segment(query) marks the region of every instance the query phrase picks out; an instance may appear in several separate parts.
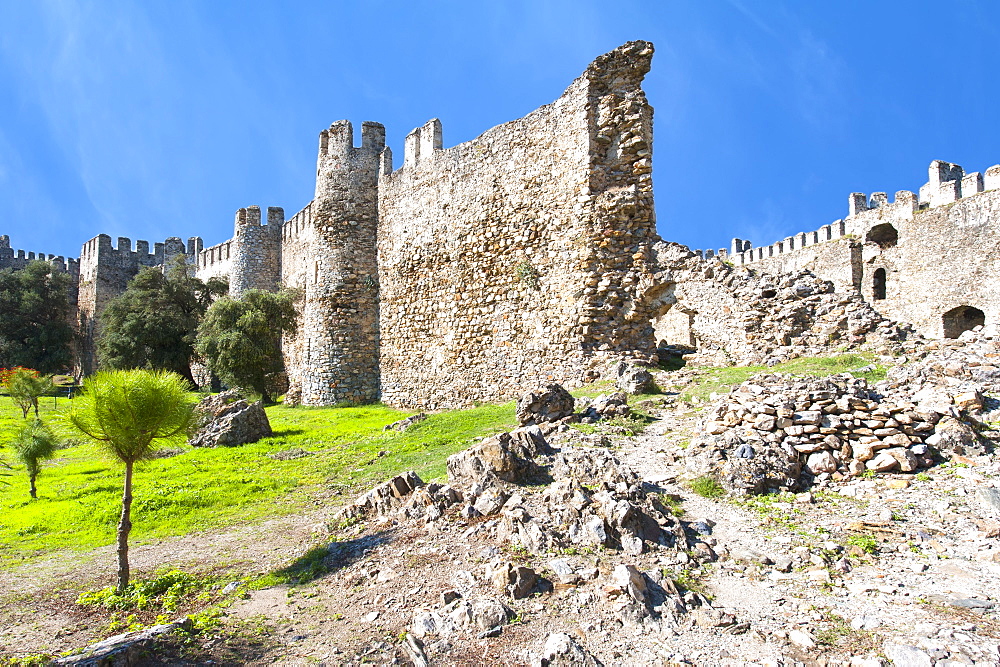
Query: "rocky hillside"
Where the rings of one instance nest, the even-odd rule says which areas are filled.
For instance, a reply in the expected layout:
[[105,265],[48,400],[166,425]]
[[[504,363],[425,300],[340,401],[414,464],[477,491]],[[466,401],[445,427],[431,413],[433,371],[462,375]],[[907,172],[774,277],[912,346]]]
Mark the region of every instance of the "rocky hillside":
[[[327,535],[320,551],[300,545],[300,560],[316,567],[298,583],[245,592],[227,609],[223,624],[207,635],[180,629],[140,643],[132,654],[156,655],[161,664],[257,659],[279,664],[319,664],[744,665],[1000,665],[1000,461],[994,453],[998,341],[967,335],[963,339],[924,345],[877,384],[847,375],[811,379],[763,373],[701,408],[677,399],[699,375],[694,370],[655,374],[665,394],[629,406],[625,392],[571,402],[557,385],[532,393],[518,406],[522,428],[487,439],[449,459],[447,482],[426,484],[411,472],[390,479],[345,506],[325,508],[321,528]],[[623,387],[637,390],[636,371],[618,368]],[[248,626],[257,628],[255,642],[248,642]]]

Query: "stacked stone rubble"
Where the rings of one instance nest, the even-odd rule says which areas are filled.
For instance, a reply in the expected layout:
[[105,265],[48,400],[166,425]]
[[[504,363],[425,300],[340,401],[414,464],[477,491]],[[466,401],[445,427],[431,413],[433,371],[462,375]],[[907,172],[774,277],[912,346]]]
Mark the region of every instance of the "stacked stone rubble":
[[844,374],[823,378],[795,378],[779,374],[761,374],[742,384],[712,404],[692,444],[692,466],[716,472],[731,491],[755,493],[803,488],[816,478],[842,478],[872,471],[910,473],[937,463],[940,454],[980,454],[988,448],[975,430],[981,422],[984,404],[981,392],[974,386],[909,385],[887,381],[872,387],[865,379]]
[[675,308],[690,314],[691,332],[702,361],[726,364],[771,364],[798,356],[824,354],[832,347],[847,349],[864,347],[887,351],[902,351],[901,342],[915,337],[910,327],[885,318],[855,293],[834,292],[834,285],[804,270],[780,276],[759,273],[744,267],[734,267],[719,259],[703,260],[684,246],[660,242],[656,247],[661,271],[654,299],[661,314]]

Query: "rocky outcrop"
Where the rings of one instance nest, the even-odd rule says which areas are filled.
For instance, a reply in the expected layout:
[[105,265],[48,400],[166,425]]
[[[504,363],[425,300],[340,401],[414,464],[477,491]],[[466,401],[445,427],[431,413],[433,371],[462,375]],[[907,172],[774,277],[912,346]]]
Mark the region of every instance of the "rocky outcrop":
[[499,481],[517,484],[537,480],[543,471],[535,461],[536,457],[550,452],[549,448],[538,426],[530,426],[489,438],[466,450],[450,456],[447,461],[449,480],[454,484],[478,485],[482,487],[490,486]]
[[517,403],[516,414],[519,424],[527,425],[558,421],[573,414],[575,407],[575,399],[565,388],[557,384],[551,384],[544,388],[535,390],[527,393]]
[[138,631],[129,632],[113,636],[92,645],[80,653],[55,659],[46,664],[77,667],[110,667],[146,664],[156,653],[156,642],[179,629],[190,629],[193,623],[186,617],[179,621],[157,625]]
[[552,633],[545,640],[541,655],[532,660],[531,667],[601,667],[603,663],[596,659],[587,651],[571,636],[565,633]]
[[231,447],[256,442],[262,438],[271,436],[272,432],[268,418],[260,402],[250,404],[233,389],[201,400],[196,408],[200,426],[188,441],[194,447]]

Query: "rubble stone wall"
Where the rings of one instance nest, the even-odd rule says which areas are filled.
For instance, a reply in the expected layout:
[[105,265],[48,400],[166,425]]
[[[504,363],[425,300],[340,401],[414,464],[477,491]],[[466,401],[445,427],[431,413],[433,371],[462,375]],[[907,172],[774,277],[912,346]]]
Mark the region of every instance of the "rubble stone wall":
[[379,261],[382,398],[389,404],[432,408],[509,398],[543,381],[573,382],[588,361],[619,352],[652,353],[654,342],[649,313],[635,294],[652,283],[653,266],[646,245],[655,238],[651,184],[652,112],[640,87],[653,51],[649,43],[633,42],[596,61],[558,100],[524,117],[489,130],[473,141],[442,150],[442,125],[435,119],[408,135],[402,168],[382,176],[379,182]]

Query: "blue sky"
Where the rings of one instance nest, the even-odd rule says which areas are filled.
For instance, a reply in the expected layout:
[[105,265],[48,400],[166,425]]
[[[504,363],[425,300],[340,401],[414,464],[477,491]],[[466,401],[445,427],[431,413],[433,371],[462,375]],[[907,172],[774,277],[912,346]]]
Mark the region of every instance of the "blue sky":
[[655,108],[654,179],[660,235],[698,248],[727,246],[734,235],[762,245],[799,231],[811,230],[846,215],[848,192],[917,190],[932,159],[949,160],[976,172],[999,162],[1000,4],[993,0],[812,2],[800,0],[616,0],[287,2],[161,0],[98,2],[0,0],[0,202],[6,211],[0,229],[20,249],[76,256],[83,241],[101,232],[152,241],[201,234],[207,246],[231,237],[234,210],[251,204],[283,206],[289,217],[312,197],[318,131],[338,119],[382,121],[398,157],[406,132],[433,117],[442,118],[445,146],[455,145],[555,99],[592,59],[631,39],[650,39],[658,49],[644,89]]

